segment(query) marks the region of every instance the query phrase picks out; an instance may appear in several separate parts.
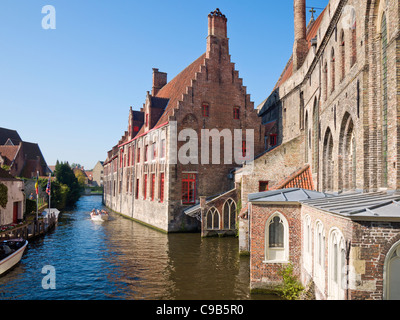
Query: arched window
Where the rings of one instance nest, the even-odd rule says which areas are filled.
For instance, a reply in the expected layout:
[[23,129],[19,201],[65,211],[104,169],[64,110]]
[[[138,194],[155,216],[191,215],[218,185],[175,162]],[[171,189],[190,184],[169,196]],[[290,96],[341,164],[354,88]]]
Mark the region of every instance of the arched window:
[[305,131],[305,163],[308,163],[309,159],[309,143],[308,120],[308,112],[306,112],[305,119],[305,127],[304,125]]
[[288,262],[289,252],[289,233],[287,220],[279,213],[274,213],[268,220],[266,224],[265,231],[265,261]]
[[331,91],[332,93],[335,89],[335,53],[333,48],[332,47],[331,56]]
[[339,190],[343,191],[356,189],[356,148],[355,133],[353,121],[349,113],[347,111],[343,118],[340,131],[339,144],[339,154],[338,161],[339,181],[338,179],[339,186]]
[[220,228],[220,215],[218,211],[215,207],[213,207],[209,209],[206,216],[207,222],[207,229],[212,230],[219,230]]
[[390,249],[386,257],[384,265],[384,291],[383,300],[400,300],[400,240]]
[[228,199],[224,204],[223,209],[223,219],[224,229],[227,230],[232,230],[236,229],[236,203],[232,199]]
[[383,186],[387,186],[388,182],[388,87],[387,74],[388,70],[387,63],[387,46],[388,42],[387,33],[387,27],[386,14],[383,14],[381,25],[381,33],[382,63],[382,99],[383,97],[382,106],[382,160],[383,164],[382,169],[382,180]]
[[328,299],[335,300],[344,300],[345,296],[344,297],[346,286],[346,248],[344,238],[341,233],[338,229],[334,228],[330,233],[328,251]]
[[334,165],[333,162],[333,139],[331,131],[329,127],[328,127],[326,131],[324,139],[323,156],[323,190],[333,190],[333,169]]
[[314,281],[319,288],[323,293],[325,286],[325,233],[323,225],[321,221],[317,220],[315,224],[314,243]]
[[352,16],[351,21],[352,25],[351,30],[351,41],[352,45],[351,58],[351,66],[353,66],[357,61],[357,31],[356,14],[355,10],[353,7],[351,14]]
[[316,97],[314,101],[313,114],[313,124],[312,128],[313,132],[313,152],[312,150],[313,158],[313,171],[314,173],[318,172],[319,149],[319,107],[318,102]]
[[345,75],[345,61],[346,63],[345,57],[346,53],[345,46],[345,37],[344,30],[342,30],[340,40],[340,46],[341,66],[341,81],[344,79]]
[[311,273],[312,267],[312,262],[311,264],[312,258],[312,236],[311,223],[311,219],[309,215],[306,215],[304,221],[304,237],[303,241],[304,245],[303,244],[304,258],[304,265],[307,271]]
[[324,82],[323,89],[323,93],[324,101],[326,101],[328,96],[328,66],[326,61],[322,71],[323,75],[323,84]]

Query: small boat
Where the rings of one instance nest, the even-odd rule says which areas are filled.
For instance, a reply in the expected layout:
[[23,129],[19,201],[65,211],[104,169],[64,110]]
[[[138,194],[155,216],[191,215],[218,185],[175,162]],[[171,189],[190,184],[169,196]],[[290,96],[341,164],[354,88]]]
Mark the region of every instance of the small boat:
[[10,269],[14,266],[20,261],[29,241],[22,239],[11,239],[7,240],[0,241],[0,275],[4,273]]
[[102,211],[96,210],[98,211],[93,210],[90,214],[93,221],[107,221],[109,217],[109,213],[103,210]]

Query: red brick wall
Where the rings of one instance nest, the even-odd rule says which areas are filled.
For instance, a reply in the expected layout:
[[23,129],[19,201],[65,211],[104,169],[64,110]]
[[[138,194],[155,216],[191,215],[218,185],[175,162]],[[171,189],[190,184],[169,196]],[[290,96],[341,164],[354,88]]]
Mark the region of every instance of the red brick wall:
[[253,203],[250,215],[251,240],[250,247],[250,281],[252,289],[261,288],[269,289],[280,283],[282,279],[279,273],[280,269],[286,264],[278,263],[264,263],[265,258],[265,229],[267,221],[271,215],[278,212],[286,218],[289,228],[289,261],[294,265],[294,274],[300,277],[301,241],[300,208],[299,204],[277,205],[273,205],[257,204]]

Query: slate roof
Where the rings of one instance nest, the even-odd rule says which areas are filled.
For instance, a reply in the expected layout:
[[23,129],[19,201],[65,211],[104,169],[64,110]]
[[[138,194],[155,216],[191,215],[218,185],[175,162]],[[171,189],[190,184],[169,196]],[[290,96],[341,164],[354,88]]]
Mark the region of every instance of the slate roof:
[[327,199],[309,200],[305,200],[301,201],[303,204],[314,207],[321,210],[337,214],[348,217],[357,218],[400,218],[400,192],[375,192],[373,193],[355,193],[335,196],[335,197]]
[[13,143],[14,145],[18,145],[22,140],[19,135],[17,131],[5,128],[0,127],[0,145],[4,145],[7,141],[9,138]]

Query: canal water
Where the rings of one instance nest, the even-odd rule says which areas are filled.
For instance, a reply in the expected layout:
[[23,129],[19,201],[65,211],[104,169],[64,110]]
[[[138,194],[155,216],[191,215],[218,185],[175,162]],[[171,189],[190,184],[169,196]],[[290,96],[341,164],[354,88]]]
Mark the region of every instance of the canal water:
[[[25,300],[98,300],[151,300],[236,300],[277,299],[271,296],[257,295],[249,295],[249,258],[238,256],[238,240],[234,238],[201,238],[199,234],[165,234],[142,225],[111,212],[109,222],[95,222],[90,219],[89,212],[94,208],[102,208],[101,196],[86,196],[81,198],[73,211],[62,212],[55,230],[43,237],[31,242],[19,264],[8,273],[0,277],[0,300]],[[48,288],[50,284],[55,284],[55,288]]]

